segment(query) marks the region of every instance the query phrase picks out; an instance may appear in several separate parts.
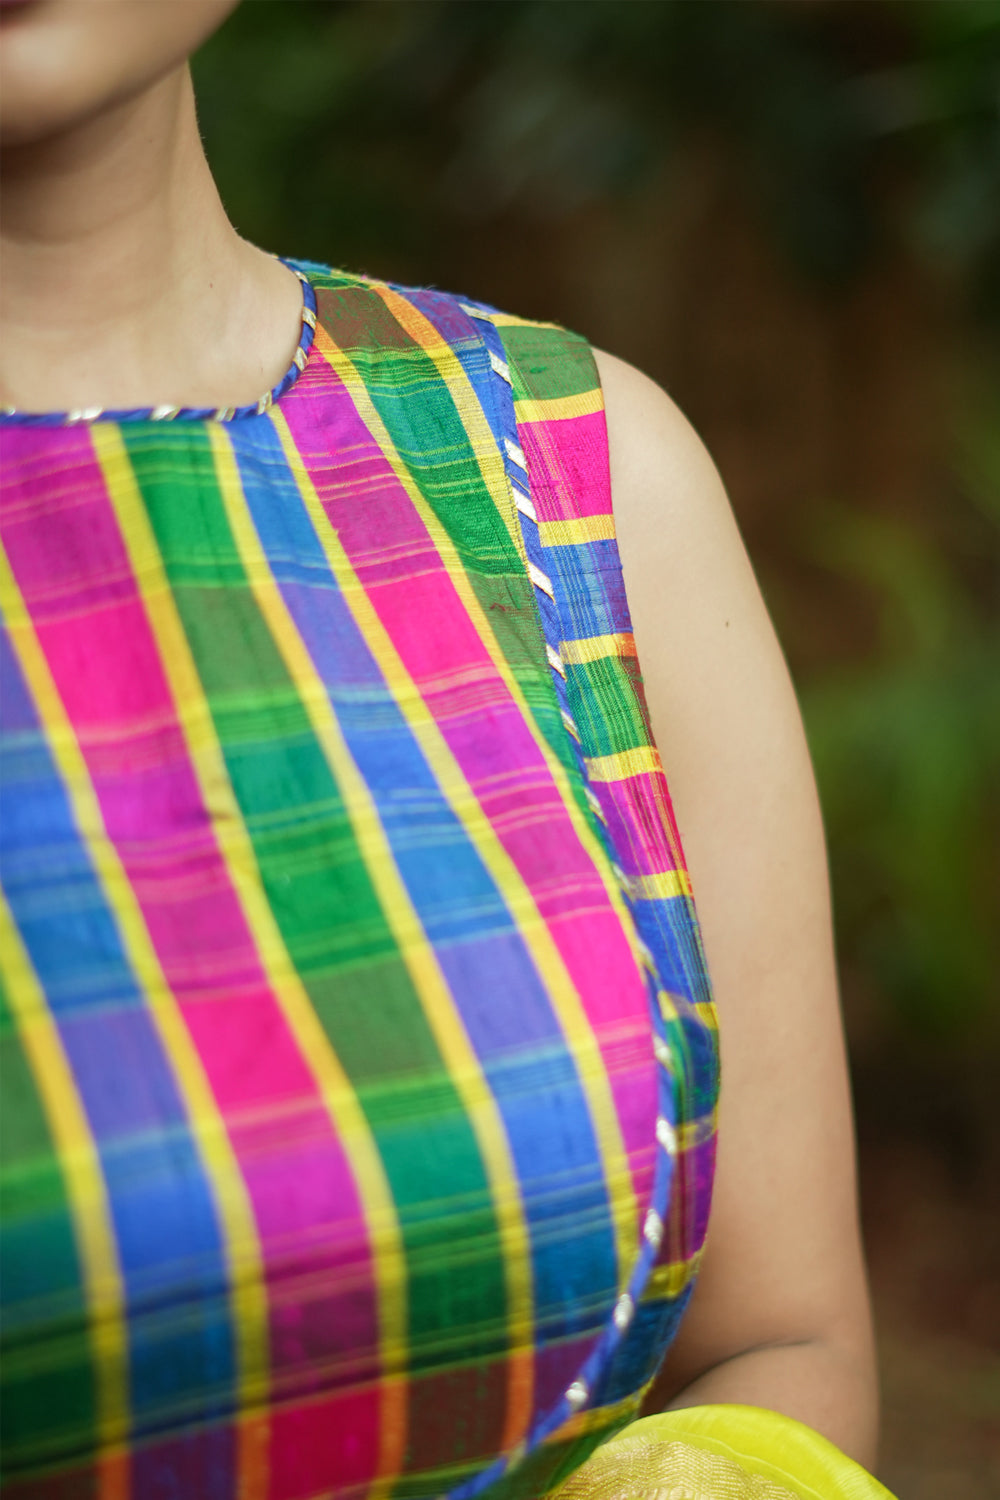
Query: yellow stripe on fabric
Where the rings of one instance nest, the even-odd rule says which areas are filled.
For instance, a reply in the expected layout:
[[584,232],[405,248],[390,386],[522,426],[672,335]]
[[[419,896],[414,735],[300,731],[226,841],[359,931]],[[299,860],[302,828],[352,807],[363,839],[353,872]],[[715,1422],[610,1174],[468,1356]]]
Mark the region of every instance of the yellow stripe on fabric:
[[515,415],[519,426],[525,423],[571,419],[594,414],[604,410],[603,391],[599,386],[591,390],[567,396],[550,398],[526,398],[515,400],[514,405]]
[[541,541],[545,546],[572,546],[615,539],[614,517],[608,513],[597,515],[551,521],[542,521],[537,524]]
[[[453,349],[429,320],[403,296],[384,284],[378,283],[371,288],[378,294],[400,326],[438,369],[455,403],[457,412],[486,486],[491,496],[503,493],[509,502],[500,509],[505,526],[522,562],[527,567],[527,556],[512,487],[503,458],[483,410],[479,397]],[[436,527],[430,532],[434,538],[440,528]]]
[[677,1154],[683,1154],[711,1141],[716,1132],[716,1113],[712,1111],[707,1114],[684,1121],[676,1128]]
[[634,635],[630,632],[620,632],[573,640],[564,640],[560,642],[560,654],[565,664],[581,665],[610,658],[636,657],[636,649]]
[[[565,1422],[545,1438],[545,1445],[552,1445],[615,1428],[621,1428],[623,1424],[632,1420],[638,1415],[645,1392],[643,1387],[613,1403],[585,1408],[569,1417]],[[628,1500],[662,1500],[659,1496],[649,1497],[628,1495]],[[545,1500],[551,1500],[551,1496],[547,1495]]]
[[678,1022],[682,1016],[692,1016],[701,1025],[713,1031],[718,1031],[718,1017],[716,1005],[711,1001],[693,1002],[682,996],[672,995],[668,991],[661,989],[656,993],[661,1014],[666,1023]]
[[[485,814],[432,713],[425,704],[326,517],[314,485],[281,412],[275,410],[272,419],[332,573],[387,684],[446,799],[505,900],[537,968],[549,988],[555,1008],[566,1033],[576,1045],[582,1081],[592,1116],[598,1124],[609,1111],[617,1126],[599,1052],[565,968],[531,894]],[[533,1361],[530,1353],[532,1304],[530,1247],[526,1229],[519,1223],[505,1263],[512,1307],[511,1328],[514,1351],[523,1351],[513,1362],[504,1445],[516,1443],[523,1435],[531,1415]],[[377,414],[362,401],[360,384],[352,394],[397,471],[403,469],[386,434],[379,434]],[[349,381],[358,379],[345,355],[333,353],[339,373]],[[615,1142],[606,1128],[602,1143],[612,1163]],[[618,1242],[619,1257],[627,1255],[629,1247]],[[512,1191],[520,1191],[511,1165]]]
[[93,1354],[96,1391],[97,1500],[124,1500],[130,1490],[125,1444],[130,1424],[128,1385],[128,1347],[124,1290],[106,1187],[97,1150],[62,1042],[39,982],[5,899],[0,895],[0,969],[17,1032],[32,1072],[50,1129],[70,1209],[86,1298],[89,1337]]
[[642,746],[599,757],[585,757],[588,776],[591,781],[603,783],[623,781],[638,775],[658,772],[662,769],[658,753],[653,746]]
[[[504,898],[542,980],[577,1064],[608,1185],[621,1184],[611,1195],[613,1224],[620,1285],[625,1285],[638,1245],[639,1215],[613,1095],[600,1050],[577,991],[532,894],[483,811],[433,717],[422,700],[356,579],[349,600],[384,676],[390,684],[442,788],[462,785],[462,799],[449,798]],[[317,331],[317,347],[345,385],[359,413],[431,536],[462,604],[475,627],[494,668],[520,712],[558,792],[578,838],[592,860],[638,962],[637,938],[628,912],[599,841],[575,799],[565,769],[544,738],[450,538],[435,522],[433,511],[398,454],[361,377],[348,356],[321,326]],[[294,447],[278,412],[275,418],[292,462]],[[295,455],[302,490],[308,481],[301,458]],[[321,535],[333,535],[327,523]]]
[[[511,1355],[511,1384],[519,1437],[530,1417],[534,1310],[530,1244],[517,1175],[500,1111],[469,1038],[440,965],[403,880],[373,797],[347,745],[325,687],[285,603],[247,506],[229,436],[222,427],[211,429],[211,441],[220,491],[232,533],[257,603],[300,696],[312,728],[340,791],[368,875],[453,1083],[460,1096],[483,1161],[498,1222],[507,1277]],[[331,533],[310,479],[299,459],[292,470],[323,544]],[[282,414],[274,412],[275,425],[286,450],[291,438]]]
[[[94,438],[122,535],[164,670],[203,801],[215,811],[214,825],[220,851],[269,984],[350,1163],[369,1230],[378,1291],[383,1382],[380,1430],[383,1446],[381,1472],[396,1475],[406,1441],[406,1383],[401,1377],[405,1357],[407,1316],[405,1266],[396,1210],[380,1155],[354,1091],[333,1050],[288,953],[263,886],[252,844],[230,781],[221,744],[146,511],[138,497],[132,465],[116,428],[94,425]],[[264,1318],[257,1336],[266,1340],[266,1294],[257,1264],[260,1305],[253,1306],[254,1319]],[[266,1475],[252,1493],[267,1494]]]
[[699,1002],[692,1002],[684,1001],[684,1015],[691,1014],[703,1026],[713,1031],[718,1031],[718,1014],[716,1005],[712,1002],[705,1001]]
[[[260,1273],[260,1254],[252,1209],[224,1125],[199,1056],[161,966],[131,883],[107,831],[86,763],[52,678],[11,572],[4,561],[0,590],[12,637],[33,696],[44,721],[77,826],[87,846],[96,877],[116,919],[125,954],[145,1000],[182,1100],[193,1143],[211,1186],[226,1251],[240,1404],[261,1403],[267,1388],[267,1335],[266,1304]],[[119,510],[134,483],[119,432],[112,424],[94,424],[90,432],[112,501]],[[265,1500],[267,1477],[260,1475],[260,1440],[255,1421],[240,1421],[238,1471],[241,1498]],[[134,516],[145,516],[140,503],[128,507]]]
[[662,900],[691,895],[690,879],[687,871],[681,867],[673,870],[629,877],[629,890],[634,900]]
[[698,1273],[704,1251],[701,1249],[687,1259],[655,1265],[652,1270],[641,1297],[642,1302],[661,1300],[675,1300]]
[[488,315],[488,319],[495,327],[510,327],[514,326],[539,328],[543,329],[550,328],[563,331],[562,325],[552,322],[546,322],[519,317],[512,314],[500,312],[493,312]]

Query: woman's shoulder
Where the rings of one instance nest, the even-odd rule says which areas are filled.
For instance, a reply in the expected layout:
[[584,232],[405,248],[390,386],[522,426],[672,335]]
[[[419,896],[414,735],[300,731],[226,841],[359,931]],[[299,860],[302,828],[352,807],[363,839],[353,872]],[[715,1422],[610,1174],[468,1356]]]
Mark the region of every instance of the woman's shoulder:
[[573,367],[589,385],[599,384],[592,348],[585,337],[553,321],[512,312],[472,295],[447,290],[435,285],[410,284],[301,259],[285,262],[309,282],[317,296],[317,318],[332,334],[368,344],[397,343],[402,335],[415,336],[426,323],[449,343],[482,342],[486,329],[495,330],[497,340],[509,353],[513,362],[524,363],[526,376],[556,375]]
[[[800,1386],[791,1377],[748,1369],[741,1399],[778,1408],[813,1424],[863,1458],[868,1456],[872,1418],[870,1331],[857,1228],[849,1102],[832,951],[823,833],[805,738],[789,674],[721,479],[701,439],[673,401],[651,380],[622,361],[597,352],[607,420],[615,527],[653,732],[664,761],[694,889],[719,1013],[723,1071],[717,1170],[711,1232],[699,1287],[661,1379],[660,1400],[669,1400],[709,1368],[739,1358],[743,1351],[799,1342],[811,1349]],[[821,1397],[809,1359],[827,1384]],[[723,1380],[705,1399],[725,1399]]]
[[[707,481],[722,489],[708,454],[691,424],[665,390],[635,366],[592,345],[586,335],[556,321],[503,308],[479,297],[430,285],[410,284],[303,260],[289,262],[306,275],[317,294],[319,321],[344,333],[351,326],[355,337],[373,343],[394,342],[400,332],[415,336],[423,322],[453,345],[472,339],[503,350],[516,394],[552,399],[586,390],[602,395],[618,477],[618,488],[627,496],[644,467],[668,463],[673,477],[686,473],[695,483]],[[396,330],[390,332],[383,314],[388,313]]]
[[643,594],[652,574],[661,584],[665,570],[670,573],[673,598],[688,592],[703,608],[714,594],[723,612],[727,587],[753,599],[756,591],[722,483],[703,442],[673,399],[653,380],[622,359],[592,346],[586,336],[554,321],[506,310],[480,298],[432,286],[412,285],[303,260],[289,262],[307,277],[316,294],[318,321],[341,347],[365,349],[370,357],[420,349],[441,365],[440,355],[457,355],[467,376],[473,367],[463,356],[475,344],[484,352],[483,365],[511,386],[517,421],[604,412],[606,444],[600,426],[588,428],[592,464],[610,466],[611,496],[629,597]]
[[620,358],[595,349],[606,418],[615,527],[640,658],[644,665],[654,729],[677,764],[687,759],[683,749],[709,717],[733,733],[756,709],[740,688],[741,679],[785,673],[783,663],[723,482],[703,440],[675,401],[654,380]]
[[[486,390],[491,371],[512,384],[520,462],[539,452],[558,468],[572,514],[590,518],[579,485],[611,512],[652,730],[665,765],[692,881],[720,1018],[724,1078],[712,1228],[698,1289],[663,1374],[659,1399],[668,1400],[712,1367],[737,1373],[704,1386],[704,1399],[739,1399],[788,1411],[864,1457],[872,1413],[870,1337],[855,1208],[849,1101],[833,964],[823,836],[805,739],[789,675],[719,474],[696,432],[667,393],[636,369],[553,324],[526,319],[435,289],[406,288],[357,278],[330,287],[358,314],[357,337],[417,340],[480,372]],[[805,1351],[787,1361],[781,1349]]]

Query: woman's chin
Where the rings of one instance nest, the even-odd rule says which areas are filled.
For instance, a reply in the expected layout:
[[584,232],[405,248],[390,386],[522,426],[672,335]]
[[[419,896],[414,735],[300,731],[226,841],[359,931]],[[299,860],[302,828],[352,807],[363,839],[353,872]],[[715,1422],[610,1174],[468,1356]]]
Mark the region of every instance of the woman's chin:
[[179,66],[223,20],[234,7],[237,0],[186,0],[182,3],[151,4],[143,0],[0,0],[0,141],[4,148],[38,144],[98,116],[107,108],[134,97]]

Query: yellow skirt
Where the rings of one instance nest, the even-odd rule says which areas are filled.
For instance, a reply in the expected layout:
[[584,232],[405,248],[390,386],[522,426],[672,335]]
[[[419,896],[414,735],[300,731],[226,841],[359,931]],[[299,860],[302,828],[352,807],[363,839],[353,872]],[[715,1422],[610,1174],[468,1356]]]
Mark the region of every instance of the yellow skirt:
[[889,1491],[818,1433],[796,1421],[768,1410],[736,1405],[714,1405],[680,1410],[641,1419],[601,1448],[551,1496],[551,1500],[894,1500]]

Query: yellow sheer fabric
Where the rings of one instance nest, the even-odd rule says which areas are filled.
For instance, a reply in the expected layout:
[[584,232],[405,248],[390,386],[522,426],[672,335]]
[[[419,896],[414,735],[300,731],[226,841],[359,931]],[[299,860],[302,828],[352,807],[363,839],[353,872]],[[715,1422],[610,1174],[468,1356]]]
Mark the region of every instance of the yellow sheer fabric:
[[552,1500],[894,1500],[887,1489],[820,1435],[804,1425],[773,1412],[745,1406],[721,1405],[686,1409],[641,1419],[600,1449],[554,1493]]

